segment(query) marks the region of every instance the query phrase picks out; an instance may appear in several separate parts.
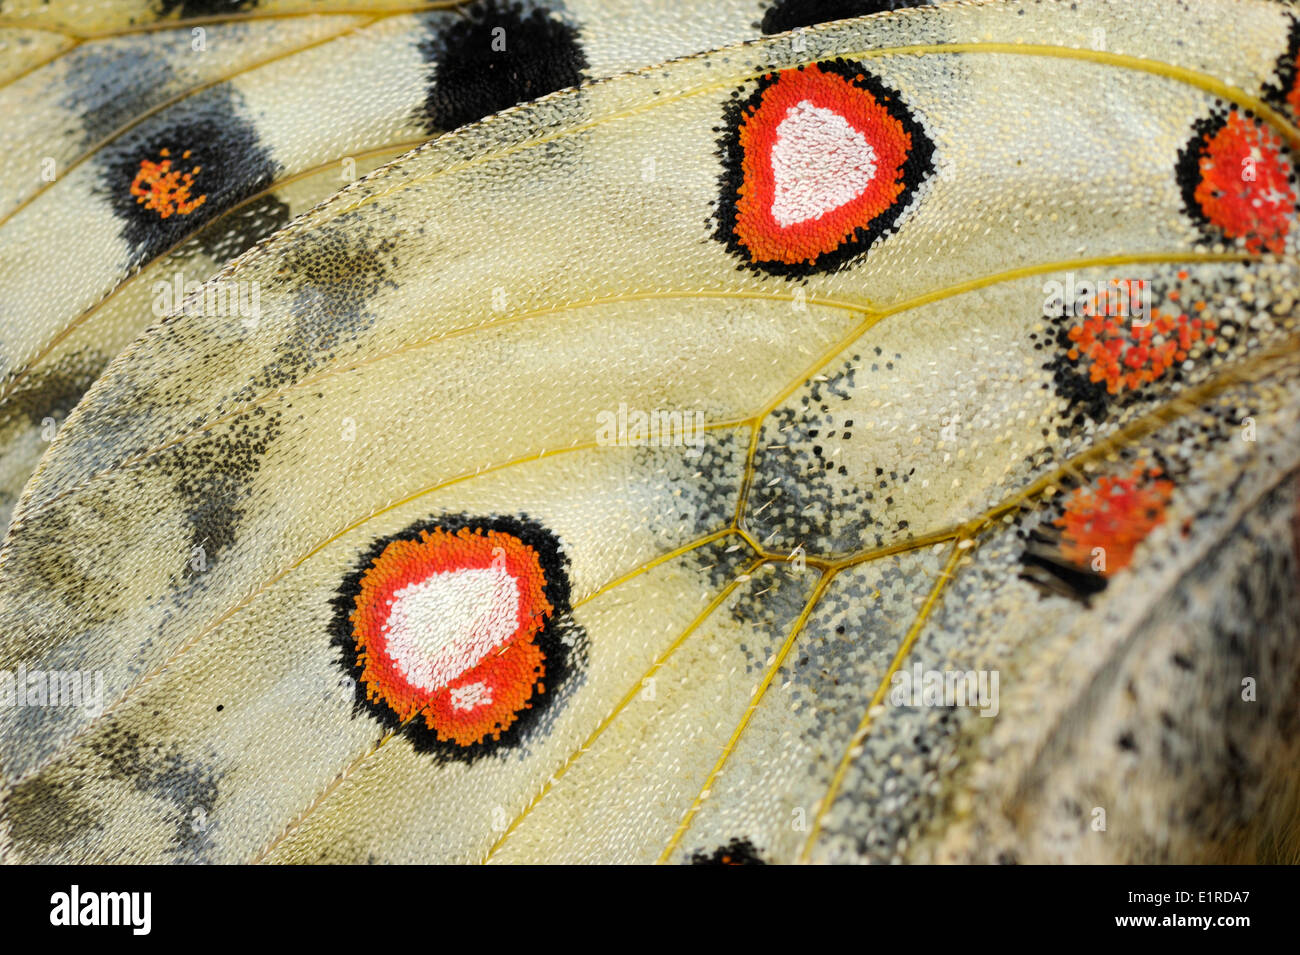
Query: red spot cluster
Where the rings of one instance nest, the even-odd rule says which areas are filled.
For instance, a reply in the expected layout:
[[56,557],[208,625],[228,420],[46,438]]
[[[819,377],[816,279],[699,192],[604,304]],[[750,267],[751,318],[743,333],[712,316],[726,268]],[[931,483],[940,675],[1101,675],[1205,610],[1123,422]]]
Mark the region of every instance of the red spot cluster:
[[1193,192],[1194,201],[1203,216],[1229,238],[1243,240],[1248,251],[1282,254],[1293,221],[1297,199],[1293,183],[1295,171],[1279,135],[1273,128],[1233,108],[1224,119],[1202,132],[1193,142],[1198,176]]
[[1067,501],[1064,513],[1054,524],[1062,530],[1061,551],[1066,560],[1079,566],[1096,566],[1093,552],[1099,547],[1104,552],[1104,564],[1097,569],[1106,576],[1124,569],[1131,563],[1135,548],[1164,520],[1166,508],[1174,490],[1174,483],[1162,477],[1161,469],[1139,464],[1126,476],[1103,476],[1092,486],[1076,489]]
[[[201,171],[201,166],[195,166],[186,173],[173,167],[169,150],[165,148],[160,151],[160,161],[143,160],[130,188],[130,194],[135,197],[138,204],[158,213],[160,218],[166,219],[175,214],[187,215],[205,203],[206,194],[192,199],[191,192],[195,178]],[[181,159],[190,159],[191,152],[187,149],[182,155]]]
[[[1217,323],[1212,319],[1180,312],[1176,314],[1152,308],[1148,319],[1144,319],[1133,310],[1121,307],[1116,303],[1134,300],[1141,290],[1139,282],[1128,282],[1123,295],[1098,296],[1084,308],[1084,320],[1067,331],[1072,346],[1067,353],[1071,361],[1087,361],[1090,380],[1095,383],[1105,382],[1108,393],[1113,395],[1125,390],[1131,391],[1161,378],[1172,367],[1186,360],[1196,344],[1213,345]],[[1205,303],[1197,302],[1192,310],[1198,313],[1204,310]],[[1177,302],[1177,291],[1168,295],[1171,302]]]
[[[739,128],[739,143],[742,153],[742,177],[735,204],[735,235],[755,262],[777,262],[789,265],[810,264],[838,248],[897,202],[907,186],[904,167],[912,150],[912,136],[886,103],[848,78],[823,70],[814,64],[781,72],[763,91],[757,103],[747,107]],[[778,128],[792,108],[805,101],[838,114],[868,141],[875,154],[876,173],[861,193],[847,203],[814,218],[783,226],[772,216],[777,184],[771,159]]]
[[[546,580],[535,550],[510,534],[462,527],[458,532],[421,531],[419,540],[401,539],[391,542],[362,577],[351,619],[363,684],[370,700],[385,703],[404,722],[420,713],[439,739],[468,747],[491,736],[494,740],[527,709],[534,694],[544,693],[545,656],[535,639],[553,610],[545,595]],[[495,567],[503,567],[515,580],[519,593],[515,633],[492,649],[477,664],[457,675],[445,686],[430,691],[409,682],[400,666],[388,653],[385,630],[396,592],[438,573]],[[467,707],[454,705],[453,691],[482,683],[491,695],[490,701]]]

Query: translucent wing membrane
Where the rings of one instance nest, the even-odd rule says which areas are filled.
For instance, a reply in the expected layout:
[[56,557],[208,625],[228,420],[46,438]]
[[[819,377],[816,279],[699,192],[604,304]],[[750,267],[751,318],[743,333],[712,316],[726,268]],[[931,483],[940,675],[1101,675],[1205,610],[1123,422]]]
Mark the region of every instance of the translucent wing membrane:
[[1081,2],[960,4],[814,27],[561,92],[441,137],[347,187],[220,271],[206,287],[258,290],[256,321],[181,309],[132,341],[66,420],[22,496],[0,559],[0,667],[95,674],[104,706],[25,706],[0,725],[0,846],[12,860],[751,862],[940,860],[1184,860],[1251,856],[1250,808],[1269,802],[1297,708],[1289,689],[1264,705],[1240,703],[1243,679],[1294,688],[1297,663],[1278,615],[1294,615],[1295,363],[1294,21],[1275,3]]
[[[6,318],[0,346],[0,523],[5,524],[19,492],[68,411],[112,356],[231,259],[347,183],[438,133],[581,81],[755,35],[753,1],[730,0],[666,14],[663,3],[567,4],[562,14],[537,4],[490,3],[409,5],[312,4],[310,10],[262,4],[163,4],[164,12],[91,4],[81,19],[66,7],[5,10],[14,22],[54,31],[82,24],[70,37],[13,26],[5,45],[15,50],[13,75],[0,92],[0,114],[9,118],[0,134],[0,314]],[[248,320],[258,304],[250,294],[215,306]]]

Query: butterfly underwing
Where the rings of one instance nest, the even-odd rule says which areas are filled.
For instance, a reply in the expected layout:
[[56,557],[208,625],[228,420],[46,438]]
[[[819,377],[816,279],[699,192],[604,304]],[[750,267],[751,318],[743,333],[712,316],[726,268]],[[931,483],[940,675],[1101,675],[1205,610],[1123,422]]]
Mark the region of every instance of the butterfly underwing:
[[1262,2],[1008,2],[915,8],[783,34],[561,92],[449,133],[359,180],[249,251],[212,280],[260,290],[260,322],[175,312],[127,346],[72,412],[22,495],[0,557],[0,668],[38,689],[50,672],[100,680],[103,704],[14,706],[0,728],[0,849],[8,860],[446,862],[1210,861],[1286,855],[1298,707],[1295,187],[1296,23],[1285,6]]

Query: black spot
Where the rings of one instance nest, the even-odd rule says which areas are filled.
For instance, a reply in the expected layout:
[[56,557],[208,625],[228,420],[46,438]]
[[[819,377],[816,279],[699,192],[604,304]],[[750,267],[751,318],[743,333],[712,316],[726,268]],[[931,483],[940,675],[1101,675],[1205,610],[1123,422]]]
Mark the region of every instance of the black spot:
[[760,25],[763,34],[772,34],[832,21],[852,18],[910,7],[928,5],[928,0],[779,0],[765,12]]
[[[130,266],[137,266],[166,251],[240,201],[266,188],[278,171],[268,149],[260,144],[255,127],[242,116],[238,94],[223,84],[195,95],[180,108],[167,110],[147,120],[101,151],[95,159],[99,172],[99,189],[122,221],[121,234],[130,247]],[[194,175],[189,198],[204,197],[201,204],[188,212],[172,211],[167,217],[131,193],[144,164],[170,160],[173,170]]]
[[716,849],[711,855],[701,852],[694,853],[690,865],[717,866],[756,865],[767,865],[766,861],[761,858],[752,843],[745,839],[735,838],[727,845]]
[[1079,566],[1067,560],[1060,550],[1060,534],[1050,523],[1029,533],[1029,542],[1022,556],[1022,563],[1025,569],[1019,576],[1033,584],[1046,594],[1055,594],[1073,599],[1087,606],[1093,596],[1105,590],[1108,582],[1106,577],[1088,567]]
[[189,19],[226,16],[234,13],[247,11],[257,6],[257,0],[159,0],[157,9],[160,17],[167,17],[179,9],[181,19]]
[[439,763],[454,760],[471,763],[483,757],[520,746],[534,731],[543,731],[554,715],[553,705],[562,692],[578,684],[587,663],[587,637],[584,629],[572,619],[569,562],[554,534],[526,515],[482,517],[462,514],[441,516],[429,521],[417,521],[397,533],[377,540],[358,559],[335,593],[330,643],[338,649],[340,666],[354,684],[354,716],[366,714],[391,731],[403,727],[402,718],[384,702],[368,699],[351,619],[364,575],[394,540],[418,540],[421,531],[456,532],[467,527],[476,532],[494,531],[511,535],[534,550],[545,577],[544,595],[553,608],[549,619],[533,639],[545,657],[544,690],[535,693],[513,723],[496,738],[489,737],[469,746],[441,739],[420,715],[407,722],[401,731],[417,752],[430,753]]
[[430,64],[432,77],[424,106],[424,118],[430,132],[454,129],[515,105],[580,83],[587,61],[578,39],[577,28],[545,7],[526,2],[486,0],[463,9],[463,17],[448,27],[440,20],[418,46],[423,57]]

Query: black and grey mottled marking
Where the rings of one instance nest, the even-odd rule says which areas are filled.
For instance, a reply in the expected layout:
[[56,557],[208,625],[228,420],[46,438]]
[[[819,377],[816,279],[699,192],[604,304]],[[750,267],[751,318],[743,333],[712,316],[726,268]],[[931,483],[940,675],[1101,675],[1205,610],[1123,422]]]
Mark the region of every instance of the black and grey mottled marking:
[[221,432],[208,432],[174,446],[169,454],[156,457],[154,465],[158,472],[173,478],[175,492],[189,521],[189,542],[191,557],[184,565],[183,576],[188,581],[197,581],[234,544],[245,514],[244,503],[251,495],[251,485],[272,442],[281,434],[280,413],[258,406],[235,429]]
[[286,247],[286,262],[279,274],[284,276],[285,287],[293,289],[290,326],[276,344],[276,358],[251,377],[249,383],[222,406],[242,404],[270,390],[292,383],[336,357],[339,348],[355,341],[378,320],[378,314],[367,306],[381,288],[397,286],[391,275],[398,270],[397,239],[387,234],[376,237],[374,228],[364,225],[359,211],[342,214],[317,230],[316,239],[306,251],[292,245]]
[[[130,247],[130,266],[134,267],[151,260],[224,212],[231,206],[268,186],[280,171],[268,148],[261,144],[254,124],[242,115],[242,98],[227,83],[198,92],[177,106],[150,117],[96,154],[93,161],[99,173],[98,188],[122,222],[121,235]],[[167,149],[175,166],[200,167],[192,189],[192,196],[206,195],[205,203],[187,214],[174,214],[165,219],[136,200],[129,191],[143,161],[158,161],[162,149]],[[190,159],[181,158],[188,149]]]
[[826,556],[853,552],[864,547],[881,546],[897,535],[910,533],[904,521],[885,527],[876,515],[892,505],[891,488],[909,484],[914,469],[903,462],[880,461],[869,474],[853,474],[832,456],[835,447],[852,441],[863,406],[854,403],[860,371],[892,370],[895,357],[876,347],[864,354],[855,352],[837,368],[805,383],[798,393],[764,419],[754,461],[754,478],[747,503],[746,524],[749,531],[769,549],[787,553],[801,545],[809,555]]

